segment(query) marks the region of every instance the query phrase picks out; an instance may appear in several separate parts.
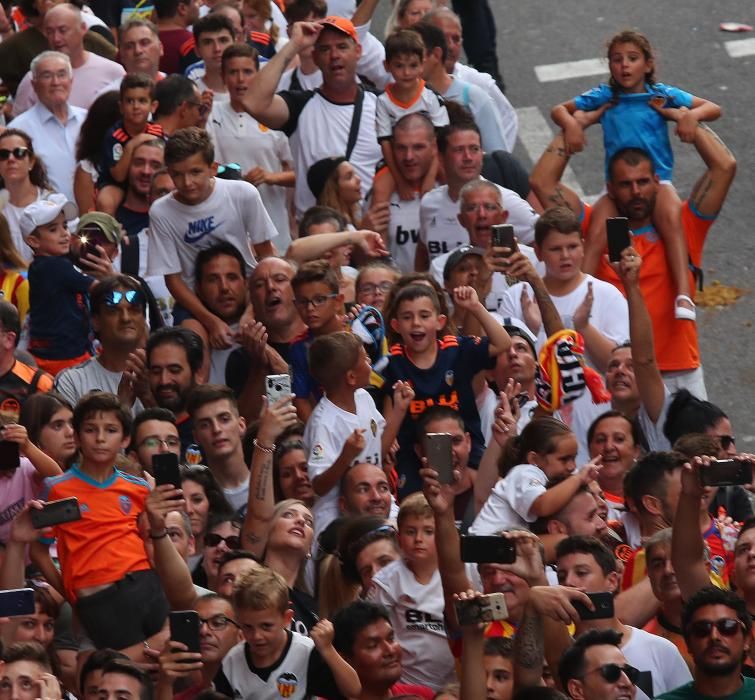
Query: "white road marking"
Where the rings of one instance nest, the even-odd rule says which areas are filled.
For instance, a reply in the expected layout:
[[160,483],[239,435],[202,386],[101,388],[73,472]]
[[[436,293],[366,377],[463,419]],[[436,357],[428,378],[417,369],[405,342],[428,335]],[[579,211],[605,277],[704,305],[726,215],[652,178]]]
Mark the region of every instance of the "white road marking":
[[732,58],[738,58],[753,55],[755,55],[755,38],[750,38],[746,39],[732,40],[724,42],[724,46],[728,54]]
[[597,59],[587,59],[535,66],[534,69],[537,77],[540,82],[551,82],[588,76],[603,75],[609,72],[606,58],[599,58]]

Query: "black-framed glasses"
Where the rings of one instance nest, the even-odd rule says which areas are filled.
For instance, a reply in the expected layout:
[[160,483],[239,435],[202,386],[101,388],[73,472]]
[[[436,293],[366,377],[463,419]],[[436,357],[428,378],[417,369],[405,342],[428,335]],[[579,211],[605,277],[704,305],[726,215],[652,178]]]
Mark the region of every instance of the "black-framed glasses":
[[717,620],[697,620],[690,623],[687,628],[687,633],[691,636],[699,638],[704,638],[709,637],[714,626],[721,636],[733,637],[740,629],[744,631],[745,627],[744,623],[740,620],[736,618],[721,618]]
[[139,442],[139,447],[145,447],[151,449],[158,448],[163,445],[167,448],[179,448],[181,443],[178,437],[171,436],[165,439],[154,436],[146,437],[140,444]]
[[25,158],[31,154],[31,149],[24,147],[16,147],[11,149],[0,149],[0,161],[7,161],[11,155],[17,160],[21,160]]
[[319,308],[328,300],[336,298],[339,295],[336,293],[325,295],[317,295],[310,299],[304,298],[298,298],[294,300],[294,303],[298,308],[305,309],[311,305],[314,308]]
[[622,672],[626,675],[630,682],[634,685],[639,677],[640,671],[636,668],[628,664],[624,664],[608,663],[584,673],[582,677],[594,673],[599,673],[604,680],[609,683],[616,683],[620,679]]
[[208,618],[199,618],[200,629],[203,624],[206,624],[211,631],[223,631],[231,624],[238,628],[240,627],[236,621],[222,614],[218,614]]
[[106,295],[104,299],[104,304],[109,307],[117,307],[124,298],[130,306],[144,306],[144,295],[138,290],[129,290],[125,291],[113,290]]
[[732,446],[736,445],[736,437],[732,435],[721,435],[717,436],[720,442],[721,448],[724,450],[728,450]]
[[374,294],[379,291],[385,294],[389,293],[395,284],[389,281],[385,281],[377,284],[371,283],[366,283],[360,286],[358,290],[360,294]]
[[205,535],[204,541],[206,546],[213,547],[219,546],[221,542],[225,542],[227,547],[232,550],[238,550],[241,546],[241,538],[237,535],[233,535],[226,537],[224,537],[216,533],[209,533]]

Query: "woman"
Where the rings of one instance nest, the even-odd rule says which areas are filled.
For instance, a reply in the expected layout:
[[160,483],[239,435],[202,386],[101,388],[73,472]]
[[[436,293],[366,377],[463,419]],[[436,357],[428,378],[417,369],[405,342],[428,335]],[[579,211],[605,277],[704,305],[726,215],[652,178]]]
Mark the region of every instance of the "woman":
[[400,276],[399,270],[391,265],[380,261],[369,263],[361,268],[356,280],[356,303],[375,307],[382,313],[387,298]]
[[74,440],[73,423],[73,411],[72,407],[65,398],[55,392],[35,393],[24,401],[20,412],[19,423],[27,429],[30,440],[55,461],[64,471],[70,467],[77,453],[77,448]]
[[344,217],[349,227],[354,228],[361,228],[361,209],[360,204],[362,200],[361,185],[361,180],[354,167],[343,157],[330,157],[318,161],[309,168],[307,175],[307,182],[319,205],[331,207]]
[[292,435],[290,438],[277,445],[273,463],[274,474],[276,502],[286,499],[296,499],[301,501],[310,509],[316,499],[308,476],[307,455],[301,436]]
[[17,308],[22,326],[29,308],[29,285],[25,274],[27,263],[15,246],[7,219],[4,215],[0,213],[0,293],[4,299],[10,302]]
[[436,4],[431,0],[397,0],[386,24],[385,32],[386,36],[398,29],[406,29],[410,28],[421,21],[425,14],[435,8]]
[[32,252],[23,239],[18,222],[25,207],[45,197],[52,191],[44,165],[34,154],[31,138],[24,132],[18,129],[10,128],[0,134],[0,187],[7,191],[8,200],[1,210],[8,221],[13,245],[27,263],[32,259]]

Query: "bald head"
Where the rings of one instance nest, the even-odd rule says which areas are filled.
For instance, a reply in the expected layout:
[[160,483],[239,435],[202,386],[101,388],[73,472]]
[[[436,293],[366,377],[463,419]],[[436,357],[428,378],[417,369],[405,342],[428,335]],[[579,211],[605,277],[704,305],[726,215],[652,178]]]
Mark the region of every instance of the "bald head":
[[51,8],[45,15],[42,26],[43,32],[51,48],[67,55],[71,60],[73,67],[77,68],[85,62],[85,55],[83,42],[87,29],[80,10],[72,4],[64,3]]

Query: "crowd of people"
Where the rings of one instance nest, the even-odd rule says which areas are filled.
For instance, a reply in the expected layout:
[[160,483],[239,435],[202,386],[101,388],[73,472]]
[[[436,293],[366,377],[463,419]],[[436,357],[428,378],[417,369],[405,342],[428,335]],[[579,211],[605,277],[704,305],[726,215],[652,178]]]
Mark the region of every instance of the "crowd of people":
[[[607,44],[608,81],[553,107],[556,135],[529,172],[512,154],[519,128],[496,57],[494,18],[487,0],[329,0],[1,0],[0,19],[0,700],[263,700],[281,698],[554,700],[755,698],[755,520],[751,498],[755,456],[738,453],[734,428],[723,409],[707,401],[693,300],[705,242],[736,174],[736,159],[706,123],[722,116],[717,104],[657,80],[653,46],[639,30],[619,30]],[[605,194],[590,205],[564,184],[564,172],[600,123],[605,155]],[[674,188],[672,132],[699,156],[697,182],[686,198]],[[391,12],[385,30],[372,21],[377,10]]]

